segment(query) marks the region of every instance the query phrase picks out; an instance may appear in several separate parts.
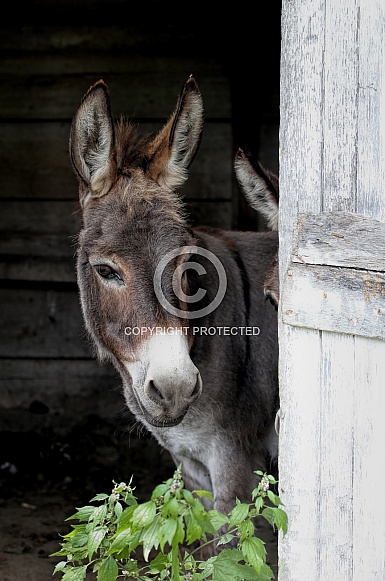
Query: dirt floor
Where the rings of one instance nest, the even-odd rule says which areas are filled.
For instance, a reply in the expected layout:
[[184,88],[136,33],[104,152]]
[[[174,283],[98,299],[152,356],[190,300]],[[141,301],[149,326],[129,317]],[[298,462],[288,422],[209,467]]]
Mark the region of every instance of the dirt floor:
[[[51,579],[59,581],[63,576],[59,574],[52,575],[55,565],[61,558],[48,556],[60,548],[60,534],[65,534],[71,530],[65,520],[75,512],[75,507],[85,506],[96,493],[111,491],[113,480],[128,482],[132,475],[136,495],[140,501],[148,500],[153,488],[173,474],[174,466],[167,452],[162,450],[154,440],[145,434],[139,436],[137,432],[119,431],[113,423],[90,416],[68,434],[59,438],[50,428],[45,433],[0,431],[0,581],[47,581]],[[276,537],[267,524],[261,528],[259,536],[265,541],[268,554],[268,563],[277,575],[277,550]],[[87,575],[87,581],[96,578]]]

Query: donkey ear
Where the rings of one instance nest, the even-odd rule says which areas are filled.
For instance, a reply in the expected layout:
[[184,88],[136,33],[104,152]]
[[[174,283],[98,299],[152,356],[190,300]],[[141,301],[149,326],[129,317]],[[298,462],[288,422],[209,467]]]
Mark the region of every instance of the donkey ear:
[[235,157],[234,167],[237,179],[251,207],[260,212],[266,218],[270,230],[278,230],[278,218],[279,214],[278,209],[279,198],[278,177],[273,173],[263,168],[251,155],[247,150],[240,148]]
[[189,167],[199,148],[203,127],[203,104],[202,97],[195,79],[190,75],[183,87],[175,110],[167,122],[149,145],[149,156],[148,173],[157,183],[170,189],[174,189],[180,186],[187,180]]
[[114,151],[114,128],[107,86],[101,79],[89,89],[82,99],[71,125],[70,142],[70,150],[71,160],[75,171],[83,187],[80,188],[80,200],[83,206],[85,197],[88,193],[92,197],[100,197],[107,193],[111,187],[116,173],[116,167]]
[[265,296],[275,308],[278,311],[279,298],[280,294],[279,285],[279,275],[278,254],[277,250],[272,264],[267,272],[264,283],[264,294]]

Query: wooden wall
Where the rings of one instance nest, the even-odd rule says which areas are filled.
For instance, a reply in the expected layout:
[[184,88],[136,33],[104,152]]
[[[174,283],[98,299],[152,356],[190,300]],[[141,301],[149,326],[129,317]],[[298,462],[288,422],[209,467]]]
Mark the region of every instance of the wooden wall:
[[385,340],[384,328],[385,284],[385,133],[384,114],[385,92],[385,6],[383,0],[298,1],[284,0],[282,26],[280,168],[280,259],[281,291],[278,317],[280,344],[280,397],[281,409],[279,475],[281,497],[289,518],[288,534],[279,541],[279,581],[319,580],[357,581],[385,579],[385,509],[376,494],[384,472]]
[[133,116],[143,131],[157,131],[173,110],[181,87],[190,74],[194,74],[203,95],[206,120],[202,145],[191,169],[190,179],[183,191],[193,224],[207,224],[224,228],[261,229],[264,225],[245,203],[235,183],[233,168],[234,153],[239,145],[246,145],[271,169],[278,171],[280,1],[261,9],[259,20],[252,22],[249,14],[224,14],[210,22],[201,8],[186,6],[180,16],[174,6],[156,2],[148,2],[133,8],[129,3],[117,0],[106,3],[37,0],[21,10],[19,5],[11,6],[9,17],[0,24],[0,231],[0,264],[2,324],[0,328],[0,429],[25,429],[52,422],[67,426],[88,412],[110,415],[122,405],[119,393],[119,379],[109,367],[96,364],[84,332],[74,271],[75,237],[80,225],[77,203],[77,184],[68,158],[68,138],[71,119],[82,96],[91,84],[101,78],[109,85],[113,114]]

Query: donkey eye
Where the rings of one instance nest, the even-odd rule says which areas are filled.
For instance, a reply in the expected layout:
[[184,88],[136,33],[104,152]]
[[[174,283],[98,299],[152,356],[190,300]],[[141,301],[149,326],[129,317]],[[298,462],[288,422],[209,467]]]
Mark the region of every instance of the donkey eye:
[[114,280],[120,284],[124,284],[123,280],[117,271],[116,271],[111,267],[109,265],[103,264],[98,264],[100,265],[95,265],[95,268],[99,275],[103,278],[109,280]]

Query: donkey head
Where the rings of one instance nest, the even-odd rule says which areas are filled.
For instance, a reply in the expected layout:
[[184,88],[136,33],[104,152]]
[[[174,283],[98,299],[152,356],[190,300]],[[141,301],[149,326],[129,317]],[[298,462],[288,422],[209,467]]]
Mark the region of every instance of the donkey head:
[[[278,222],[279,214],[278,210],[279,198],[279,194],[278,177],[270,171],[265,169],[253,158],[249,152],[244,149],[239,149],[236,155],[234,165],[237,179],[251,207],[258,211],[263,215],[267,222],[268,227],[272,230],[278,230]],[[279,283],[278,260],[278,251],[271,266],[266,275],[264,283],[264,293],[266,297],[277,309],[279,300]]]
[[[175,190],[188,178],[188,169],[199,147],[203,124],[203,107],[201,95],[194,79],[190,77],[182,89],[175,111],[156,136],[139,137],[133,124],[122,119],[113,122],[107,85],[101,80],[91,87],[81,101],[72,123],[70,139],[70,155],[79,184],[79,194],[83,217],[83,225],[79,236],[77,256],[77,273],[82,309],[86,327],[96,345],[99,357],[111,361],[122,376],[125,397],[129,408],[144,422],[157,427],[171,426],[179,423],[202,390],[201,377],[189,354],[190,343],[185,320],[161,307],[154,292],[154,276],[160,260],[177,248],[194,244],[192,235],[185,221],[182,204]],[[164,268],[170,273],[169,282],[162,288],[168,302],[181,311],[187,308],[172,291],[172,274],[188,257],[177,253]],[[184,293],[188,292],[188,281],[182,277]]]

